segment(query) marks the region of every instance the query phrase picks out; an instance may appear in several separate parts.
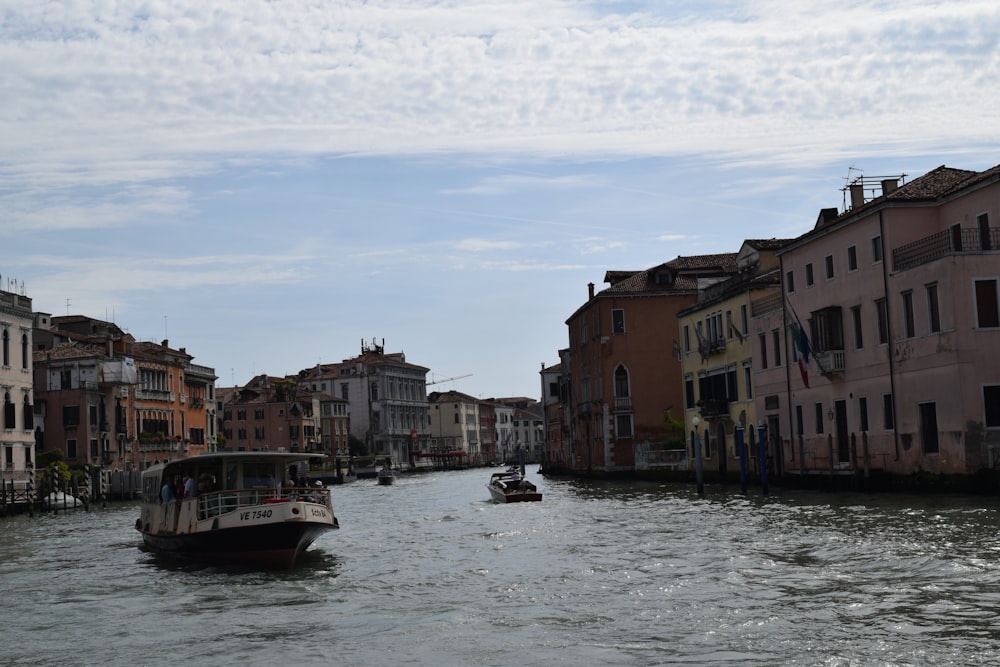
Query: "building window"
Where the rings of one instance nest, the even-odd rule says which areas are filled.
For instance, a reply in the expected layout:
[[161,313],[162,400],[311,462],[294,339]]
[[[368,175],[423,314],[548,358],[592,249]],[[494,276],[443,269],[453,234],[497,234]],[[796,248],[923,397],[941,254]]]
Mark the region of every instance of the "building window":
[[722,317],[722,313],[718,312],[713,314],[706,318],[706,327],[709,346],[709,350],[716,350],[724,347],[724,337]]
[[940,313],[937,282],[926,285],[926,290],[928,309],[929,328],[931,333],[936,333],[941,331]]
[[854,337],[855,349],[863,349],[863,330],[861,312],[861,306],[859,305],[851,308]]
[[77,458],[77,439],[67,439],[66,446],[67,458],[72,459]]
[[9,348],[10,342],[10,336],[9,331],[5,328],[0,336],[2,340],[2,364],[5,368],[9,366],[9,362],[10,352]]
[[693,409],[696,407],[695,403],[694,380],[692,375],[686,375],[684,380],[685,392],[685,405],[686,409]]
[[814,283],[813,267],[812,263],[807,263],[805,266],[805,278],[807,286],[812,286]]
[[893,403],[891,394],[883,394],[883,418],[885,430],[894,430],[894,414]]
[[619,365],[615,370],[614,379],[615,397],[620,398],[626,398],[630,396],[629,389],[629,377],[628,372],[623,365]]
[[951,238],[952,252],[963,252],[963,241],[961,229],[961,225],[958,222],[949,228]]
[[915,335],[915,328],[913,306],[913,298],[912,291],[906,291],[901,294],[903,312],[904,338],[913,338]]
[[780,333],[777,329],[772,332],[774,356],[774,366],[781,366],[781,338]]
[[761,369],[768,369],[767,348],[767,341],[766,334],[762,333],[759,336],[759,345],[761,361]]
[[743,336],[749,334],[749,327],[748,306],[745,304],[741,304],[740,308],[741,326],[741,335],[740,337],[742,342]]
[[843,332],[842,311],[839,305],[812,312],[809,323],[811,336],[810,344],[815,351],[819,352],[845,349]]
[[80,411],[79,406],[63,406],[63,426],[79,426],[80,422]]
[[860,430],[866,433],[869,429],[867,397],[859,397],[859,420]]
[[344,400],[349,400],[349,383],[341,383],[341,398]]
[[752,369],[751,364],[745,363],[743,367],[744,375],[744,381],[746,400],[751,400],[753,397],[753,392]]
[[612,309],[612,325],[614,334],[625,334],[624,310],[622,309]]
[[11,399],[9,392],[5,392],[4,396],[3,415],[3,428],[8,429],[15,429],[15,424],[16,412],[14,404]]
[[21,351],[22,365],[22,369],[29,369],[30,347],[27,334],[23,334],[22,337]]
[[984,251],[992,250],[992,243],[990,234],[988,214],[984,213],[977,216],[977,222],[980,239],[980,249]]
[[939,453],[938,430],[936,415],[936,403],[932,402],[918,404],[919,414],[919,424],[922,449],[925,454]]
[[998,310],[997,291],[997,279],[992,279],[975,280],[975,293],[978,328],[993,328],[1000,327],[1000,310]]
[[880,263],[883,259],[883,252],[881,235],[872,238],[871,244],[872,250],[872,263]]
[[255,412],[254,410],[256,420],[263,420],[264,418],[264,409],[262,408],[255,408]]
[[847,250],[848,270],[851,272],[856,271],[858,267],[857,255],[857,251],[856,246],[851,245]]
[[620,439],[623,438],[633,438],[632,425],[632,415],[629,413],[616,415],[616,437]]
[[889,336],[888,333],[888,320],[886,303],[886,299],[877,299],[875,303],[877,318],[878,340],[879,344],[887,344]]
[[824,434],[823,412],[823,408],[822,403],[815,403],[814,410],[815,410],[815,414],[816,434]]
[[796,405],[795,408],[796,418],[796,422],[797,434],[800,436],[804,435],[804,420],[803,413],[801,405]]
[[786,274],[786,293],[794,293],[795,289],[794,284],[794,274],[792,270],[789,270]]
[[826,279],[830,280],[834,278],[834,259],[832,255],[827,255],[825,258],[825,269]]
[[690,332],[689,325],[685,324],[683,327],[683,336],[684,352],[690,352],[691,350]]
[[985,426],[988,428],[1000,428],[1000,385],[988,385],[983,387],[983,398],[985,414]]

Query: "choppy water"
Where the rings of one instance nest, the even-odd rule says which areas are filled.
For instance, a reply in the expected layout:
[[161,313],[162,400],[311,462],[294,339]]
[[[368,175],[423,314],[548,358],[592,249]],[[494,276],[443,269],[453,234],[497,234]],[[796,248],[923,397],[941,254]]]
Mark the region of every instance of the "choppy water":
[[323,535],[298,569],[288,572],[257,572],[172,564],[143,551],[132,527],[139,508],[130,504],[53,515],[0,519],[0,608],[3,614],[0,665],[278,665],[670,665],[995,665],[1000,657],[1000,504],[995,499],[812,494],[774,490],[768,499],[712,487],[704,500],[684,485],[585,483],[544,479],[528,472],[546,495],[542,503],[491,505],[485,485],[489,469],[401,477],[389,488],[365,480],[333,489],[341,530]]

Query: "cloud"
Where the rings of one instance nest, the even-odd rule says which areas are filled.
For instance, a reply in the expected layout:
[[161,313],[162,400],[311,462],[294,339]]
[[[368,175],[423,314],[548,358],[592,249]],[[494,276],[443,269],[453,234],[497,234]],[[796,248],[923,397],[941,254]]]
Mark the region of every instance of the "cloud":
[[453,245],[457,249],[462,251],[477,252],[482,252],[502,250],[511,250],[525,247],[525,244],[519,242],[469,238],[455,241]]
[[[895,136],[930,137],[945,146],[957,136],[995,139],[1000,57],[995,26],[1000,15],[996,3],[819,2],[796,8],[783,3],[707,3],[683,14],[648,5],[547,2],[404,2],[334,3],[177,0],[173,2],[124,2],[100,8],[54,2],[19,2],[0,28],[0,60],[8,102],[0,113],[0,132],[5,138],[0,167],[5,175],[54,182],[87,167],[87,178],[150,179],[210,168],[232,154],[419,153],[446,151],[534,153],[544,155],[635,155],[715,153],[737,157],[767,154],[788,161],[829,157],[843,146],[876,143]],[[500,179],[479,184],[481,194],[518,184]]]

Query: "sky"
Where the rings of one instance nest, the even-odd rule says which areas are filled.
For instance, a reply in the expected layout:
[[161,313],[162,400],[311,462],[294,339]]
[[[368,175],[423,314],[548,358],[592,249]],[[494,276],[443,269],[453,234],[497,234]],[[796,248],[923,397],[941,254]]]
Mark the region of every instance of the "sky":
[[602,290],[606,270],[643,270],[683,255],[736,252],[745,238],[793,238],[811,229],[821,208],[842,207],[849,178],[905,175],[908,181],[941,165],[979,171],[1000,163],[1000,8],[994,0],[629,1],[603,0],[0,0],[0,288],[31,296],[35,311],[111,320],[140,340],[167,341],[217,371],[217,386],[243,385],[261,373],[278,376],[352,357],[374,342],[428,369],[429,390],[457,390],[477,397],[540,396],[539,370],[569,344],[565,320],[586,301],[588,282]]

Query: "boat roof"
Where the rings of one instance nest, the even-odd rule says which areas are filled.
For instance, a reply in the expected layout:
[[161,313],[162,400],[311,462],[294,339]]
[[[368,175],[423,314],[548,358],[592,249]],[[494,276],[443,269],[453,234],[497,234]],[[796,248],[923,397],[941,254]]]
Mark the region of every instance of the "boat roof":
[[153,465],[143,471],[143,476],[156,474],[160,474],[166,467],[178,467],[188,465],[220,464],[226,461],[238,460],[243,461],[265,461],[283,463],[291,463],[308,460],[314,458],[314,454],[293,452],[268,452],[240,451],[236,452],[208,452],[203,454],[175,459]]

